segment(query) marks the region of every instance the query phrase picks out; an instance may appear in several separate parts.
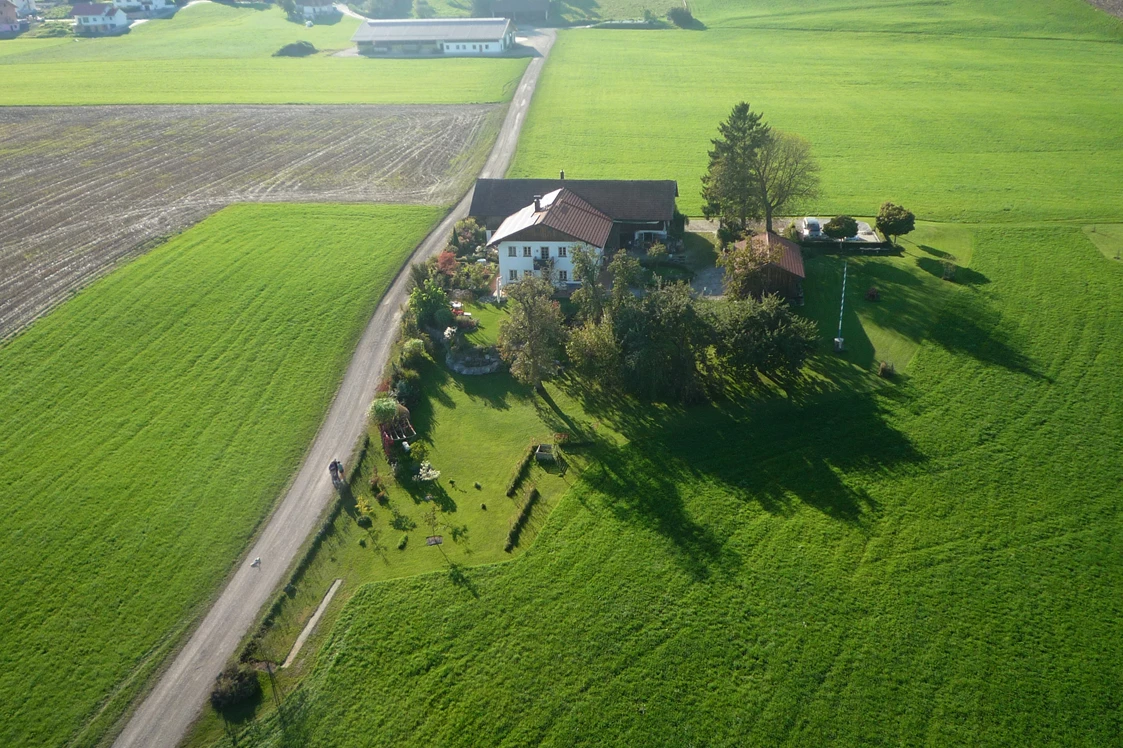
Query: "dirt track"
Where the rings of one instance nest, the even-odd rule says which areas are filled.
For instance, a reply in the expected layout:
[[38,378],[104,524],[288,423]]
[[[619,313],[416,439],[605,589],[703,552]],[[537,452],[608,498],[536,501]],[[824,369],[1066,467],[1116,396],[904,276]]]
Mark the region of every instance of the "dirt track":
[[181,230],[231,202],[302,201],[452,203],[463,193],[482,165],[490,137],[500,120],[502,105],[455,106],[160,106],[0,108],[0,340],[12,334],[83,284],[150,246],[153,240]]
[[1087,0],[1091,5],[1118,17],[1123,18],[1123,0]]

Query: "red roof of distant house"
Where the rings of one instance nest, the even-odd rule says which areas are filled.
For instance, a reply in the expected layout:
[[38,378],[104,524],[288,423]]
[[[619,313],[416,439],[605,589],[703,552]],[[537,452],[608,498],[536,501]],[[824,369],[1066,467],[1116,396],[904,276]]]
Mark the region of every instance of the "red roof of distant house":
[[[771,263],[801,278],[805,278],[805,273],[800,246],[794,242],[770,232],[763,234],[754,235],[751,240],[754,248],[771,251],[774,255]],[[739,246],[744,246],[744,242],[740,242]]]
[[529,205],[505,219],[493,235],[490,244],[495,244],[527,228],[537,225],[546,226],[598,248],[604,248],[613,227],[612,219],[569,190],[562,188],[543,196],[538,203]]
[[115,9],[113,5],[109,4],[75,4],[72,10],[72,16],[103,16],[112,14]]

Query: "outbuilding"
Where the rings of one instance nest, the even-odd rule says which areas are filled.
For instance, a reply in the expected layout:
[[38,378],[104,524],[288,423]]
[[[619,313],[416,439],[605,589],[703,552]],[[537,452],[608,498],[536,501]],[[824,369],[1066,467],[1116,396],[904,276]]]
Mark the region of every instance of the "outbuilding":
[[296,13],[303,18],[311,20],[319,17],[323,17],[335,15],[337,11],[332,0],[297,0],[295,7]]
[[122,32],[128,28],[129,22],[125,12],[111,4],[78,4],[73,6],[72,15],[76,20],[78,33],[93,34],[101,34]]
[[361,54],[373,56],[400,56],[423,55],[473,56],[499,55],[507,52],[515,43],[515,25],[507,18],[451,18],[446,19],[416,19],[368,20],[359,27],[352,38]]
[[[803,282],[805,278],[804,265],[800,246],[794,242],[771,232],[755,235],[751,239],[753,249],[769,258],[762,271],[764,281],[763,286],[766,293],[778,294],[790,303],[798,305],[803,304]],[[743,249],[747,240],[743,240],[735,246]]]

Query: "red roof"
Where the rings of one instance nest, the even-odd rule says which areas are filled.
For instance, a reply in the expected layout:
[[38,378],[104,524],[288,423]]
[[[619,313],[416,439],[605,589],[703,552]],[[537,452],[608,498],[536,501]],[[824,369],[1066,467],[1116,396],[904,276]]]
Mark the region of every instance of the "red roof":
[[[801,250],[800,246],[792,241],[770,232],[753,236],[751,241],[754,248],[763,251],[770,251],[773,256],[771,263],[800,278],[805,278],[805,273]],[[740,242],[740,246],[744,246],[744,242]]]
[[538,225],[547,226],[578,240],[602,249],[607,242],[613,225],[612,219],[569,190],[562,188],[543,196],[538,203],[529,205],[505,219],[493,235],[490,244],[494,245],[517,234],[525,229]]

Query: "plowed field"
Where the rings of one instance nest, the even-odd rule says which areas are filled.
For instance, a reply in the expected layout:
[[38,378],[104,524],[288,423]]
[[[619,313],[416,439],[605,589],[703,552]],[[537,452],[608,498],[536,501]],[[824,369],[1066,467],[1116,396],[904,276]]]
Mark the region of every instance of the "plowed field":
[[164,237],[185,228],[226,205],[237,202],[380,202],[446,204],[458,199],[480,167],[502,116],[502,107],[493,105],[447,106],[148,106],[68,108],[0,108],[0,339],[9,336],[79,286]]

